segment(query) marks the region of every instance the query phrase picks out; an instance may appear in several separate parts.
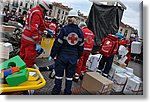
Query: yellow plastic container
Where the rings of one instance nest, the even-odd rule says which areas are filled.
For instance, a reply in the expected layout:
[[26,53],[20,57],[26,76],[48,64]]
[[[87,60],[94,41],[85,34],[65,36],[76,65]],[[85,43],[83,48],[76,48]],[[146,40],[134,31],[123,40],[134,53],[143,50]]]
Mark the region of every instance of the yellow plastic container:
[[41,45],[42,48],[47,49],[52,48],[53,44],[55,40],[55,38],[42,38]]
[[33,76],[31,76],[29,75],[28,81],[25,82],[17,86],[13,86],[13,87],[8,86],[8,84],[0,84],[0,93],[2,90],[3,93],[8,92],[24,91],[27,90],[34,90],[39,89],[45,86],[46,84],[46,82],[44,78],[38,69],[28,68],[26,69],[30,72],[28,73],[33,72],[37,73]]
[[46,53],[44,55],[43,53],[37,58],[41,58],[48,57],[49,56],[53,45],[55,40],[55,38],[42,38],[41,45],[42,48],[45,49]]

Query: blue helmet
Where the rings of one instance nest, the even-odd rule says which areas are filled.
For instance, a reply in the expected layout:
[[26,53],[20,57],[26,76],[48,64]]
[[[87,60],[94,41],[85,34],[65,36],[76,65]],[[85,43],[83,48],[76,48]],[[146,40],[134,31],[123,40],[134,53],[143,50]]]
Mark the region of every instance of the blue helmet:
[[123,34],[119,33],[116,33],[115,36],[118,36],[119,39],[122,39],[124,37]]

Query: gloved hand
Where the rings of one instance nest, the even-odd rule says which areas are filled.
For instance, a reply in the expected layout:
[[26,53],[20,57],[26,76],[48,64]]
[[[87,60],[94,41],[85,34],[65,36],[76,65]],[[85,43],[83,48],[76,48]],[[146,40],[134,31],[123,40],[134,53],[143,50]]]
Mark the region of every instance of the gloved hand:
[[50,55],[48,58],[48,61],[54,60],[53,59]]
[[42,47],[38,44],[36,44],[36,51],[39,51],[41,48]]

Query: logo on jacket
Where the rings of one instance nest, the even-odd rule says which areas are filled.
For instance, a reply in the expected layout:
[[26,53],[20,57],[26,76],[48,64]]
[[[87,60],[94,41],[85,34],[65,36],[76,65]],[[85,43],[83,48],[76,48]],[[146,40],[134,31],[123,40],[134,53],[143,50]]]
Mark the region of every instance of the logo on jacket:
[[92,44],[93,41],[92,36],[87,36],[85,39],[86,43],[88,44]]
[[75,33],[70,33],[67,37],[67,42],[71,45],[76,45],[77,44],[79,39],[78,40],[78,35]]

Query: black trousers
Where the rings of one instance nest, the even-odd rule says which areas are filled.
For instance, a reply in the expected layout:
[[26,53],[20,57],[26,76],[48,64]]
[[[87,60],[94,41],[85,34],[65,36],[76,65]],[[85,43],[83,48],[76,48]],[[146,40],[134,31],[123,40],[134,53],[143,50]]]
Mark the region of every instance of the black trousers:
[[99,63],[98,69],[101,70],[102,70],[103,73],[108,74],[111,68],[114,56],[109,57],[103,56],[102,57]]

